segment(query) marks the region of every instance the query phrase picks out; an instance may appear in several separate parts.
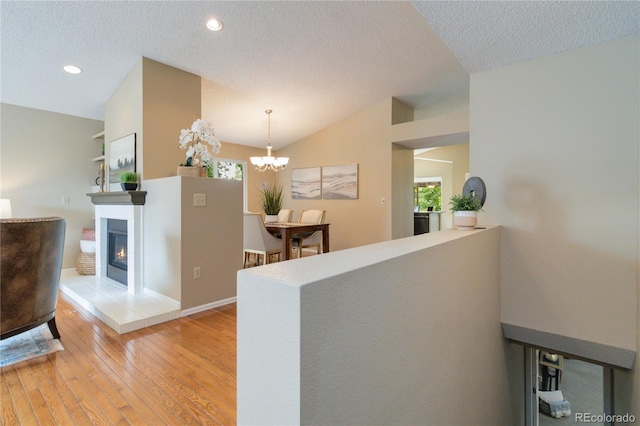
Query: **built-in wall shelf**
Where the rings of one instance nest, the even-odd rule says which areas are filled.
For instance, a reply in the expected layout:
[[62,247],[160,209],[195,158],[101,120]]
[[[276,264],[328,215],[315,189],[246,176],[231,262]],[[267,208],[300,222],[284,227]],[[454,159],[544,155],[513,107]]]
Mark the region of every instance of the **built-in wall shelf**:
[[103,140],[102,145],[102,155],[92,158],[92,161],[95,162],[99,163],[104,162],[105,158],[104,151],[104,138],[105,132],[104,130],[92,136],[92,139],[95,140],[101,139]]

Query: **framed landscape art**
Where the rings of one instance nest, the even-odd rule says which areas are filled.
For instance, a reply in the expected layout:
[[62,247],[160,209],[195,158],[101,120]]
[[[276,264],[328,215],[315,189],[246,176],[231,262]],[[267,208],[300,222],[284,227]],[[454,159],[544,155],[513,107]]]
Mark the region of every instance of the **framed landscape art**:
[[321,199],[321,167],[313,167],[315,168],[292,169],[291,192],[292,199]]
[[358,199],[358,164],[349,164],[351,165],[327,166],[322,167],[322,199]]

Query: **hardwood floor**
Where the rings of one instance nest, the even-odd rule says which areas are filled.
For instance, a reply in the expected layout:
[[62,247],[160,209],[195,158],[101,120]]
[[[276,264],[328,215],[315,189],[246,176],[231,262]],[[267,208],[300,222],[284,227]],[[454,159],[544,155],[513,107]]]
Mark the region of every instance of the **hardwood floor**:
[[190,425],[194,424],[231,425],[236,423],[236,305],[233,304],[125,334],[120,335],[92,316],[77,309],[61,298],[58,303],[56,318],[64,350],[49,355],[1,368],[1,424],[6,425],[33,425],[37,424],[82,425],[92,424],[111,425]]

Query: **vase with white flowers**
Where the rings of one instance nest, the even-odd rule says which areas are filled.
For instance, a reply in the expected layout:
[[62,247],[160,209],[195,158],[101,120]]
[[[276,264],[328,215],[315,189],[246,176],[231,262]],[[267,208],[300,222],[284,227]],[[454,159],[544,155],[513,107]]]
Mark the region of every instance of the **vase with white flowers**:
[[[185,176],[206,177],[207,173],[207,166],[213,162],[213,155],[219,153],[221,147],[221,143],[214,133],[214,129],[209,122],[203,119],[197,119],[193,123],[190,129],[182,129],[179,139],[179,149],[186,149],[186,161],[178,166],[178,175]],[[211,145],[211,151],[208,150]]]

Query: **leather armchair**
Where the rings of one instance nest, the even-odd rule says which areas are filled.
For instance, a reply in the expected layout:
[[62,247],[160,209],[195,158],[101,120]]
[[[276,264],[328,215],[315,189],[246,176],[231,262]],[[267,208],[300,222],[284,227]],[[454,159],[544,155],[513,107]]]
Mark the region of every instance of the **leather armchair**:
[[46,218],[17,218],[0,220],[0,280],[1,290],[0,299],[1,309],[0,316],[1,340],[10,337],[47,323],[54,338],[61,338],[55,323],[55,316],[63,255],[66,224],[65,219],[56,217]]

